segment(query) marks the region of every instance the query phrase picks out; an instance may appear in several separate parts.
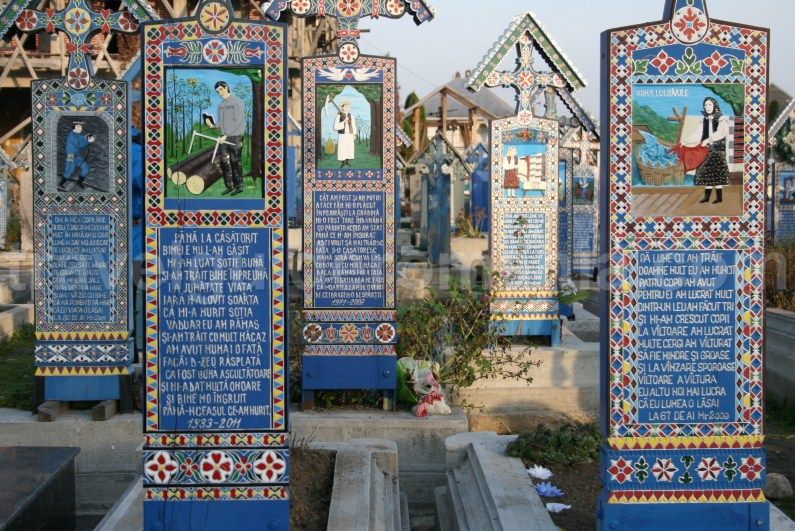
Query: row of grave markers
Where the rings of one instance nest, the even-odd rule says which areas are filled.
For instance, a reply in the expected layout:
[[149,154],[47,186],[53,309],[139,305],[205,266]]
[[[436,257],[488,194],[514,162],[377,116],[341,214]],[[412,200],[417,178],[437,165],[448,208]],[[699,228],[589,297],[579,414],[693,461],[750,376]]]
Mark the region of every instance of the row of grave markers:
[[[609,259],[602,309],[603,492],[598,513],[600,527],[652,529],[713,524],[729,529],[767,529],[762,413],[765,126],[769,31],[709,19],[704,0],[668,1],[665,21],[603,33],[602,187],[587,127],[561,137],[558,120],[533,114],[537,97],[558,95],[571,109],[582,79],[532,14],[518,16],[472,74],[469,88],[506,85],[518,89],[518,115],[491,123],[490,242],[493,269],[504,274],[492,303],[493,318],[504,334],[559,337],[558,260],[561,226],[573,222],[578,206],[597,216],[593,198],[600,193],[602,254]],[[138,3],[124,3],[143,25],[146,319],[144,463],[145,529],[288,528],[290,461],[288,436],[286,267],[286,24],[237,20],[228,1],[202,0],[194,18],[158,21]],[[424,1],[339,3],[275,0],[265,12],[275,21],[288,8],[297,16],[334,16],[340,23],[338,55],[303,60],[304,301],[304,401],[321,389],[381,389],[392,398],[396,372],[395,240],[396,60],[359,54],[357,20],[378,15],[398,18],[410,11],[418,24],[434,16]],[[133,31],[138,27],[128,12],[96,13],[80,0],[60,12],[21,11],[16,24],[22,31],[63,30],[73,48],[67,77],[33,82],[36,361],[45,399],[94,400],[123,397],[132,359],[130,305],[128,88],[125,82],[94,79],[85,43],[96,31]],[[595,223],[569,231],[575,271],[592,259]],[[673,137],[681,157],[667,174],[648,162],[646,148]],[[167,101],[190,89],[201,91],[217,110],[213,115],[179,111]],[[520,55],[515,73],[495,70],[513,47]],[[441,147],[431,165],[437,187],[445,189]],[[553,72],[534,71],[532,50],[547,58]],[[678,122],[673,130],[656,120],[672,106]],[[685,142],[687,130],[702,134],[695,146]],[[529,186],[516,183],[521,159]],[[437,204],[433,216],[450,219],[443,204]]]

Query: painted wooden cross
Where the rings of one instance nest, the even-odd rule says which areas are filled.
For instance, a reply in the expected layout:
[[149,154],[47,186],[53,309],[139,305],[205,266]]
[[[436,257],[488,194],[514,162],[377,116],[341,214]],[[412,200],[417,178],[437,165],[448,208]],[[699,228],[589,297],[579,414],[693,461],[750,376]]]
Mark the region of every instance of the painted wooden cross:
[[338,57],[343,63],[350,64],[356,62],[360,54],[358,43],[361,32],[358,28],[359,19],[369,16],[376,19],[382,16],[396,19],[402,17],[409,10],[413,13],[415,22],[418,25],[433,18],[433,11],[424,0],[273,0],[266,11],[266,15],[274,20],[278,20],[280,13],[289,8],[293,14],[301,17],[310,16],[328,16],[336,18],[339,24],[337,35],[340,41],[338,49]]
[[69,55],[68,71],[66,77],[67,84],[73,89],[81,90],[87,87],[94,73],[90,55],[91,49],[90,40],[97,33],[107,34],[112,30],[127,32],[137,31],[138,25],[131,13],[127,11],[112,12],[104,9],[96,12],[83,0],[72,0],[61,12],[50,9],[39,11],[28,9],[22,11],[16,21],[17,28],[25,32],[36,32],[44,30],[51,34],[57,30],[67,34],[66,51]]
[[517,117],[520,124],[528,124],[533,115],[533,106],[537,92],[548,87],[561,88],[566,87],[566,81],[563,76],[556,72],[537,72],[533,67],[533,40],[529,33],[525,32],[520,38],[517,45],[518,53],[517,68],[512,72],[494,72],[485,79],[485,85],[491,87],[503,86],[515,88],[518,92],[518,104]]

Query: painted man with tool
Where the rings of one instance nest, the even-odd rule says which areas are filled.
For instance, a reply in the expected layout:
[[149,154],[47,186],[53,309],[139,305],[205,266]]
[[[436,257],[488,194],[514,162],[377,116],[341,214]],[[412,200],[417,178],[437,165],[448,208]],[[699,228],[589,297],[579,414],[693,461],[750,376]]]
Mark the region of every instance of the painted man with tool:
[[222,99],[218,107],[218,123],[214,123],[211,119],[206,118],[205,122],[208,127],[221,129],[222,136],[218,139],[221,161],[220,159],[226,189],[221,195],[231,194],[236,195],[243,192],[242,150],[246,124],[244,105],[238,97],[232,94],[229,85],[223,81],[217,81],[215,85],[215,90]]

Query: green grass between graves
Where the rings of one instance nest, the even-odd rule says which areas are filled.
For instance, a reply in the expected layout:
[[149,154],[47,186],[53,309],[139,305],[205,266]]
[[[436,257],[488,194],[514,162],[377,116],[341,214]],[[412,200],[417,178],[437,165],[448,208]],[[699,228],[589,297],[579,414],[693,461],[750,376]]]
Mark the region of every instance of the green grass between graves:
[[34,326],[30,324],[26,324],[19,327],[11,337],[0,341],[0,407],[6,407],[27,410],[32,409],[32,397],[34,378],[34,347],[35,343]]

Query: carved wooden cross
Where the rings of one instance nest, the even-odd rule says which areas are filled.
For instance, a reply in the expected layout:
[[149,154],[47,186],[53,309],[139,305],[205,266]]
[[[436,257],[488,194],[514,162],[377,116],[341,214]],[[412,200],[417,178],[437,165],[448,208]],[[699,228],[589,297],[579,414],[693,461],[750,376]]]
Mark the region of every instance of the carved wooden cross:
[[99,33],[107,34],[112,30],[127,32],[135,32],[139,26],[129,11],[112,12],[108,10],[93,11],[85,0],[71,0],[62,12],[51,9],[40,11],[28,9],[22,11],[16,21],[17,28],[25,32],[36,32],[44,30],[51,34],[57,30],[67,34],[66,51],[69,55],[68,71],[66,77],[67,84],[73,89],[81,90],[87,87],[94,73],[90,56],[90,41],[94,34]]
[[273,0],[266,11],[266,15],[274,20],[278,20],[280,13],[289,8],[294,15],[303,17],[308,16],[329,16],[337,19],[339,26],[337,33],[340,43],[338,50],[338,56],[343,63],[350,64],[356,62],[360,54],[358,42],[361,32],[358,28],[359,20],[366,17],[378,18],[382,16],[389,18],[400,18],[409,11],[413,12],[415,21],[418,25],[433,18],[433,13],[425,0]]
[[562,145],[562,147],[580,152],[580,160],[579,164],[589,166],[594,166],[598,164],[598,159],[595,160],[594,164],[589,164],[588,155],[591,152],[598,152],[599,148],[599,145],[590,139],[590,134],[584,127],[580,127],[579,136],[579,140],[574,140],[574,136],[571,137],[569,141]]
[[515,88],[518,92],[518,108],[517,117],[520,124],[528,124],[533,116],[533,106],[537,92],[547,87],[566,88],[566,81],[560,74],[553,72],[536,72],[532,66],[533,60],[533,41],[529,32],[525,32],[520,38],[517,46],[518,50],[518,68],[512,72],[494,72],[486,78],[485,85],[491,87],[502,86]]

